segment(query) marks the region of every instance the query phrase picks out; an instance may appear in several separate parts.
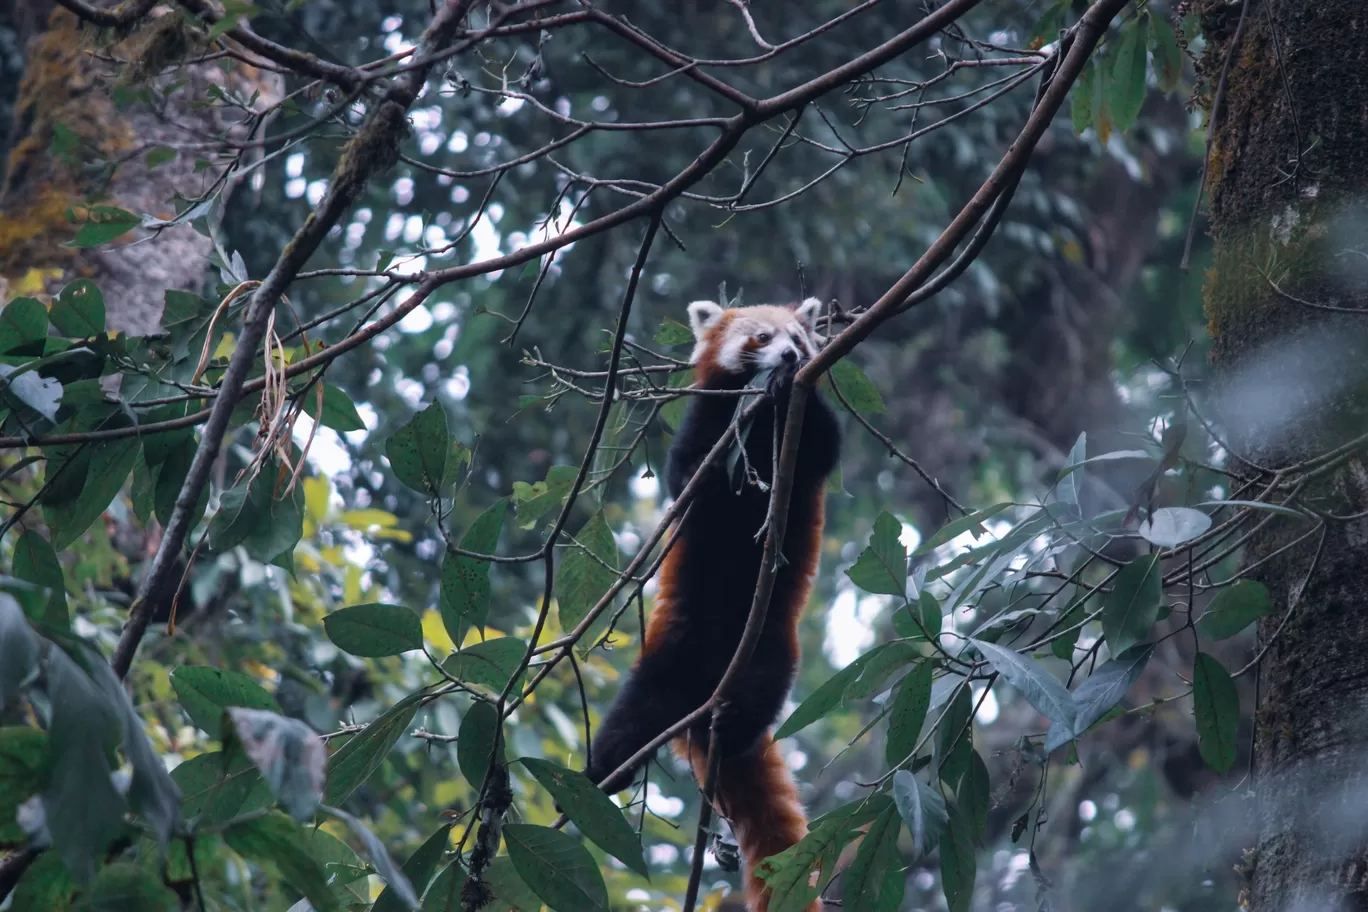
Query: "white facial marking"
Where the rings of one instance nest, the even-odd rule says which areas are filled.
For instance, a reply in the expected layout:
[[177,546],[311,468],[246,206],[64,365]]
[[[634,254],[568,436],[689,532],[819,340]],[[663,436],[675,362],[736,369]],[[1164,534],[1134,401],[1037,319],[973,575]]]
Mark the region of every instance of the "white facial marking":
[[[731,311],[729,321],[714,332],[715,358],[720,367],[731,373],[745,373],[750,371],[775,368],[787,363],[804,363],[816,354],[817,347],[812,327],[821,303],[810,298],[798,309],[769,305],[763,305]],[[691,323],[699,340],[692,359],[696,364],[706,348],[703,331],[718,324],[725,312],[711,302],[696,302],[689,306]]]

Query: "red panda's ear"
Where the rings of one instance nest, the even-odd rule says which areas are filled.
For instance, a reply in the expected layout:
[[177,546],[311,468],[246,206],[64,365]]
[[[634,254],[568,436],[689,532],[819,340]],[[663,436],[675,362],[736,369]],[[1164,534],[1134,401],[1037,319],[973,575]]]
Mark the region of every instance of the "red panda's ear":
[[706,330],[720,320],[724,313],[723,308],[713,301],[701,300],[690,303],[687,308],[689,313],[691,329],[696,339],[701,341]]
[[817,319],[822,305],[819,299],[810,297],[801,302],[795,310],[796,317],[811,331],[815,331]]

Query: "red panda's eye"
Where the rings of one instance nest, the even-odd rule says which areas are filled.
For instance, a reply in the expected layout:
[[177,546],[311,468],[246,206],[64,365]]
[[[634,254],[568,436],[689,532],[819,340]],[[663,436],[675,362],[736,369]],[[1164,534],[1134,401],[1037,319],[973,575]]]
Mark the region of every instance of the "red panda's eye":
[[761,333],[756,336],[757,341],[761,344],[768,344],[771,340],[771,335],[768,333]]

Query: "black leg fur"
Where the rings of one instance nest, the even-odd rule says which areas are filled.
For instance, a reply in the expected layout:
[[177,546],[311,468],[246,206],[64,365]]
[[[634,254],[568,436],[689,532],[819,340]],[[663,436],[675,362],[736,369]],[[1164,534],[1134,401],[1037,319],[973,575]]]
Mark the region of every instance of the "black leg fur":
[[[594,738],[592,752],[593,765],[584,772],[596,785],[655,737],[700,705],[702,700],[692,702],[686,688],[651,661],[649,655],[631,674],[623,686]],[[603,790],[611,794],[626,788],[637,770],[632,769],[616,777]]]

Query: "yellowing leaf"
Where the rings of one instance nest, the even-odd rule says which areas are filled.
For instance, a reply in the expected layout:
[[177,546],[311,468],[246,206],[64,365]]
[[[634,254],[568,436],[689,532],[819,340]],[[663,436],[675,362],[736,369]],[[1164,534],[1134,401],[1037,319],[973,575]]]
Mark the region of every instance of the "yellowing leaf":
[[327,516],[331,493],[331,483],[325,476],[324,477],[306,478],[302,482],[304,489],[307,516],[315,521],[320,522]]
[[369,537],[376,539],[387,540],[393,540],[407,543],[413,540],[412,533],[406,530],[400,529],[377,529],[369,533]]
[[344,572],[343,599],[344,604],[357,604],[362,601],[361,588],[361,578],[362,572],[361,568],[354,565],[347,565]]
[[434,609],[428,608],[422,616],[422,627],[425,641],[431,644],[439,654],[455,650],[455,645],[448,635],[439,613]]
[[467,632],[461,647],[463,649],[480,642],[505,637],[505,634],[491,627],[485,627],[482,635],[481,631],[472,629]]
[[59,278],[62,274],[62,269],[50,269],[30,268],[21,277],[12,283],[8,290],[13,296],[23,296],[41,293],[49,280]]
[[387,528],[397,525],[399,521],[397,517],[389,512],[374,508],[367,508],[347,511],[342,514],[341,518],[344,523],[359,531],[363,531],[372,526]]
[[245,659],[242,664],[242,670],[251,675],[260,682],[267,683],[274,685],[278,683],[280,678],[279,672],[257,661],[250,659]]

